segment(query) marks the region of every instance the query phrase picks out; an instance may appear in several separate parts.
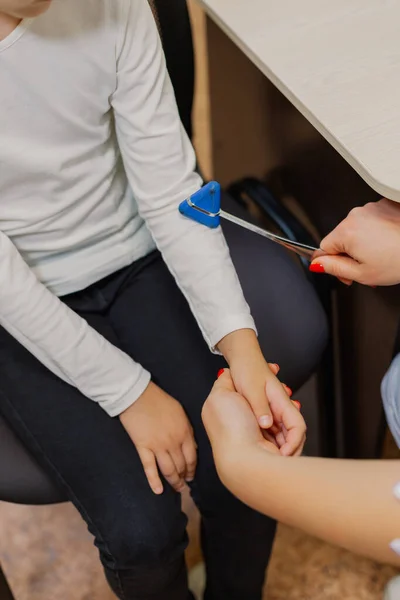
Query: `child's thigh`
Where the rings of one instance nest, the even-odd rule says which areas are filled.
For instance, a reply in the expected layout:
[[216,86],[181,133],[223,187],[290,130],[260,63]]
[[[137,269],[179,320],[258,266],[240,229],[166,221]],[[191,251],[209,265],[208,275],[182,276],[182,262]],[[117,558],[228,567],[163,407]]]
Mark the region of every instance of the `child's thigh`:
[[120,346],[130,355],[150,371],[153,379],[158,385],[181,403],[185,410],[193,427],[198,449],[198,460],[195,482],[192,488],[193,497],[200,508],[208,513],[233,513],[237,519],[242,506],[224,487],[219,479],[215,468],[211,447],[201,419],[202,407],[217,377],[218,370],[227,365],[222,357],[211,353],[204,339],[185,299],[161,258],[158,256],[127,284],[115,300],[111,310],[110,317],[114,329],[119,339]]
[[195,429],[202,428],[200,415],[202,406],[207,397],[216,378],[219,369],[226,365],[222,357],[212,354],[203,337],[187,302],[167,268],[161,257],[157,255],[154,260],[135,276],[120,292],[113,304],[110,313],[110,321],[118,338],[120,347],[152,373],[153,381],[183,405]]
[[180,497],[168,485],[162,497],[155,496],[150,489],[134,445],[117,418],[111,418],[95,403],[86,398],[75,388],[63,382],[44,367],[27,351],[2,329],[0,329],[0,412],[35,457],[78,509],[95,537],[105,565],[111,568],[154,563],[168,558],[175,553],[182,554],[186,543],[185,528],[186,520],[181,511]]

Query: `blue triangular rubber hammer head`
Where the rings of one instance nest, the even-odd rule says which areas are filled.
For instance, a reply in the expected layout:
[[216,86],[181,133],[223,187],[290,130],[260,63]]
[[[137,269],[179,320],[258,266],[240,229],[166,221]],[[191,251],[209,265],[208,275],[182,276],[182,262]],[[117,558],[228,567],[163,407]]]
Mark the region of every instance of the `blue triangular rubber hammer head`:
[[179,209],[181,214],[210,228],[215,228],[219,226],[220,222],[221,189],[219,183],[215,182],[210,182],[180,204]]

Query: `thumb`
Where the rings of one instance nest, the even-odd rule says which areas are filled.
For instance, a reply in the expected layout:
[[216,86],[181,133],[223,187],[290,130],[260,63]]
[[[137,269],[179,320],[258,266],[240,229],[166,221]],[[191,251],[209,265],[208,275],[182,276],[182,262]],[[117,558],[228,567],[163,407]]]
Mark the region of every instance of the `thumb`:
[[311,272],[318,273],[326,273],[335,277],[349,284],[354,281],[359,282],[362,276],[362,265],[355,260],[348,256],[338,255],[325,255],[313,260],[309,268]]
[[[255,383],[251,382],[241,392],[250,406],[259,425],[263,429],[269,429],[273,424],[273,419],[268,399],[265,390],[265,384],[263,380],[263,386],[256,382]],[[283,393],[286,395],[280,382],[275,378]]]

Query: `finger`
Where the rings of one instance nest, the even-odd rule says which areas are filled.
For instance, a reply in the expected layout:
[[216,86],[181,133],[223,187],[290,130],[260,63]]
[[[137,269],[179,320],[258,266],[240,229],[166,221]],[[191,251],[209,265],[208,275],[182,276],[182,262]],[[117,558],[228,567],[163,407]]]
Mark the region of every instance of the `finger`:
[[274,438],[276,442],[276,444],[280,449],[286,442],[286,432],[285,428],[282,423],[275,423],[274,421],[274,425],[267,431],[270,431]]
[[291,397],[293,394],[293,392],[290,387],[285,384],[282,384],[288,396]]
[[170,455],[174,463],[175,467],[181,480],[186,480],[186,461],[182,451],[182,447],[179,447],[170,451]]
[[292,401],[294,405],[297,409],[300,413],[301,411],[301,404],[300,402],[296,400],[292,400]]
[[319,256],[323,256],[327,253],[320,248],[316,249],[312,255],[312,261],[316,260],[314,259],[321,257]]
[[[302,454],[306,439],[306,437],[305,432],[302,437],[300,442],[296,448],[290,452],[289,456],[299,456]],[[282,431],[285,439],[285,443],[287,442],[288,438],[288,431],[284,425],[282,425]],[[280,447],[281,454],[286,455],[286,448],[282,453],[282,448],[286,445],[284,444],[283,443]]]
[[294,405],[293,402],[289,402],[281,397],[282,386],[277,387],[274,381],[267,381],[266,390],[276,422],[282,424],[282,428],[285,427],[285,442],[281,448],[281,452],[288,455],[293,454],[300,445],[305,434],[306,428],[304,420],[298,410]]
[[[319,257],[328,255],[327,254],[327,253],[321,249],[318,249],[313,253],[312,258],[312,263],[315,265],[320,265],[321,261],[317,260]],[[343,278],[338,277],[338,280],[345,284],[346,285],[350,286],[353,282],[350,280]],[[310,270],[314,271],[314,272],[322,272],[322,269],[319,271],[318,266],[313,266],[312,269],[310,264]],[[335,254],[335,252],[331,252],[331,254]]]
[[286,441],[285,435],[283,430],[281,429],[276,435],[275,437],[279,448],[281,448],[285,445]]
[[274,363],[268,363],[268,365],[270,369],[274,374],[276,376],[277,376],[280,370],[280,366],[278,364]]
[[[274,423],[267,395],[264,388],[258,385],[254,385],[246,389],[246,399],[251,407],[254,414],[261,429],[269,429]],[[274,378],[274,379],[282,389],[282,393],[286,395],[278,379]]]
[[163,490],[163,485],[161,480],[159,474],[154,453],[146,448],[138,448],[137,450],[141,461],[149,484],[153,492],[158,495],[162,494]]
[[185,486],[184,480],[180,477],[173,460],[169,452],[164,451],[164,452],[157,453],[156,457],[159,468],[163,475],[167,481],[176,491],[181,492]]
[[354,281],[361,282],[364,274],[364,269],[362,265],[350,257],[346,256],[334,256],[330,255],[319,258],[312,262],[309,268],[310,271],[316,273],[325,273],[333,276],[343,281],[350,283]]
[[[274,378],[267,381],[265,388],[265,395],[267,399],[269,409],[272,414],[272,424],[270,427],[271,433],[276,435],[279,433],[282,420],[282,410],[277,410],[273,408],[271,400],[274,400],[276,406],[286,406],[290,401],[288,396],[288,392],[292,393],[292,390],[287,386],[279,381],[279,379]],[[273,392],[273,397],[269,397],[271,392]]]
[[186,463],[186,481],[189,482],[193,481],[196,469],[197,463],[197,455],[196,446],[194,440],[192,436],[188,436],[185,440],[182,446],[182,450]]
[[303,428],[297,427],[292,427],[288,429],[285,438],[285,442],[280,448],[281,454],[285,456],[289,456],[293,455],[304,446],[305,436]]
[[[349,229],[347,225],[347,219],[346,219],[321,241],[320,248],[313,253],[312,258],[312,265],[310,268],[311,271],[316,273],[325,272],[324,265],[324,261],[316,260],[320,258],[329,255],[352,255],[349,251]],[[353,280],[345,277],[336,276],[340,281],[346,285],[351,285]]]
[[320,242],[320,248],[317,252],[320,257],[322,252],[330,255],[341,254],[347,254],[348,246],[348,232],[347,223],[346,218]]
[[306,442],[306,438],[304,435],[302,442],[299,447],[294,454],[294,456],[301,456],[303,452],[305,443]]
[[350,286],[353,284],[353,280],[352,282],[351,280],[340,277],[336,278],[342,283],[345,285]]
[[300,456],[303,452],[304,447],[306,440],[306,436],[305,433],[301,441],[301,442],[296,450],[293,455],[294,456]]
[[271,432],[270,434],[270,430],[262,430],[262,434],[264,438],[264,439],[273,444],[278,448],[279,448],[279,446],[276,437]]

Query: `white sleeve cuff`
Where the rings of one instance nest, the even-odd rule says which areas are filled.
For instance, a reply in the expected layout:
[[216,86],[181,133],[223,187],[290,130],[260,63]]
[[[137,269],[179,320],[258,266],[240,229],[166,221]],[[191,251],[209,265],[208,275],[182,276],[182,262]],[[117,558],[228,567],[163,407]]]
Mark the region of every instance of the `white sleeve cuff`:
[[144,392],[150,383],[151,377],[149,372],[142,368],[140,375],[134,386],[129,389],[130,390],[120,398],[111,402],[99,402],[100,406],[107,412],[110,417],[117,417],[138,400],[139,398]]
[[225,318],[213,332],[210,338],[206,337],[206,340],[211,350],[215,354],[221,354],[216,347],[223,338],[232,332],[243,329],[251,329],[257,334],[257,330],[253,319],[250,314],[248,315],[235,315]]

